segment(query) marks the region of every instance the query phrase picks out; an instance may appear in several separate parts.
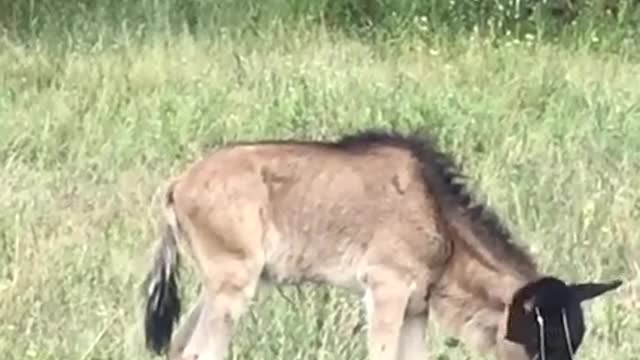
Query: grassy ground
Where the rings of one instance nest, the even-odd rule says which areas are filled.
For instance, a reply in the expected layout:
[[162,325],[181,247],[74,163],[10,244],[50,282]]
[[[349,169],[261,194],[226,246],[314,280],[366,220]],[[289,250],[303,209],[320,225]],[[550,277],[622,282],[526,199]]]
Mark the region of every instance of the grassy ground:
[[[460,160],[482,195],[496,208],[549,272],[571,280],[623,278],[624,288],[585,307],[590,330],[581,351],[582,359],[629,359],[639,352],[640,320],[640,241],[637,235],[640,222],[640,65],[623,51],[613,55],[524,41],[499,45],[472,37],[451,41],[421,41],[419,36],[408,37],[401,42],[362,42],[315,27],[271,27],[270,32],[235,35],[222,31],[213,37],[195,37],[189,33],[149,35],[144,42],[132,40],[135,27],[123,27],[103,40],[98,35],[89,46],[67,41],[19,41],[6,35],[0,39],[0,351],[4,359],[147,359],[142,343],[139,285],[148,264],[149,246],[156,237],[154,195],[167,176],[207,147],[227,140],[278,137],[326,138],[368,126],[430,131]],[[301,295],[292,290],[293,305],[276,293],[262,292],[251,316],[246,317],[234,346],[234,359],[364,359],[364,334],[351,335],[360,315],[355,299],[339,291],[305,289]],[[432,325],[431,347],[437,359],[479,359]],[[187,298],[194,294],[194,278],[188,277]]]

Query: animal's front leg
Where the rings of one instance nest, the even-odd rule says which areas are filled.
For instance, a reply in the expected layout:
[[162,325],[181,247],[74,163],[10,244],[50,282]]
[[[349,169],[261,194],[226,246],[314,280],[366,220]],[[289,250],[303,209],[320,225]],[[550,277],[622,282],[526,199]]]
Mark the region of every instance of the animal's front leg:
[[399,360],[426,360],[428,356],[426,338],[426,330],[428,319],[428,310],[418,315],[408,315],[405,319],[402,326],[400,336]]
[[368,323],[368,346],[371,360],[397,360],[399,353],[399,340],[405,312],[410,292],[408,286],[401,285],[402,283],[391,281],[387,283],[375,283],[367,289],[365,301],[368,311],[369,316]]

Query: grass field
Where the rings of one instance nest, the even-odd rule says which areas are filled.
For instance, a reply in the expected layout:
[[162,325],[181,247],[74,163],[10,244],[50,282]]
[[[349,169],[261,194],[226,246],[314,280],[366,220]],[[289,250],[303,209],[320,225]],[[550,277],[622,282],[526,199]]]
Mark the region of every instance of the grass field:
[[[320,26],[279,26],[243,35],[222,31],[213,36],[197,36],[187,32],[150,34],[137,41],[135,23],[123,26],[80,44],[71,36],[48,39],[46,34],[23,41],[5,32],[0,38],[0,352],[2,359],[151,359],[143,347],[140,284],[149,263],[149,248],[156,235],[155,193],[168,177],[207,148],[225,141],[269,137],[331,138],[345,132],[370,126],[432,132],[446,150],[454,152],[483,198],[494,207],[550,273],[572,280],[623,278],[625,286],[585,307],[589,328],[580,359],[632,359],[640,350],[640,190],[640,67],[633,49],[613,53],[528,40],[496,43],[473,35],[444,40],[413,35],[397,41],[363,41]],[[365,359],[364,332],[351,336],[361,314],[355,298],[336,290],[304,288],[302,293],[287,291],[294,304],[275,292],[261,292],[252,315],[245,317],[233,348],[233,359]],[[477,355],[433,326],[430,342],[434,359],[480,359]],[[187,272],[185,296],[192,299],[196,284],[191,272]]]

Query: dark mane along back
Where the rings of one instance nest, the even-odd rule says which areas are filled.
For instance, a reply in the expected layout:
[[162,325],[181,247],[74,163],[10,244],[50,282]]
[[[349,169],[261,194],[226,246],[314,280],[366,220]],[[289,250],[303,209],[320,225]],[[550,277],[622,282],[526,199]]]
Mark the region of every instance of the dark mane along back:
[[386,132],[378,130],[369,130],[363,132],[347,135],[339,139],[333,145],[346,151],[361,149],[376,145],[384,145],[398,147],[406,149],[422,164],[422,178],[426,185],[431,191],[440,205],[445,209],[462,209],[469,217],[473,226],[483,234],[477,237],[490,253],[497,257],[497,261],[506,261],[527,272],[535,268],[535,264],[526,252],[515,243],[511,241],[512,235],[502,223],[495,212],[484,204],[475,202],[472,195],[465,185],[465,177],[458,169],[451,158],[444,153],[438,150],[432,139],[427,135],[405,135],[394,132]]

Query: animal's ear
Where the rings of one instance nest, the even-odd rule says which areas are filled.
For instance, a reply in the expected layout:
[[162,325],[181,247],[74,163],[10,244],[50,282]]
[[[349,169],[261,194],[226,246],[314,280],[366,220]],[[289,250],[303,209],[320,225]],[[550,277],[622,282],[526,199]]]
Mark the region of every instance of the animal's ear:
[[592,283],[574,284],[569,286],[575,298],[580,302],[592,299],[614,289],[618,288],[622,284],[622,280],[616,280],[606,283]]

